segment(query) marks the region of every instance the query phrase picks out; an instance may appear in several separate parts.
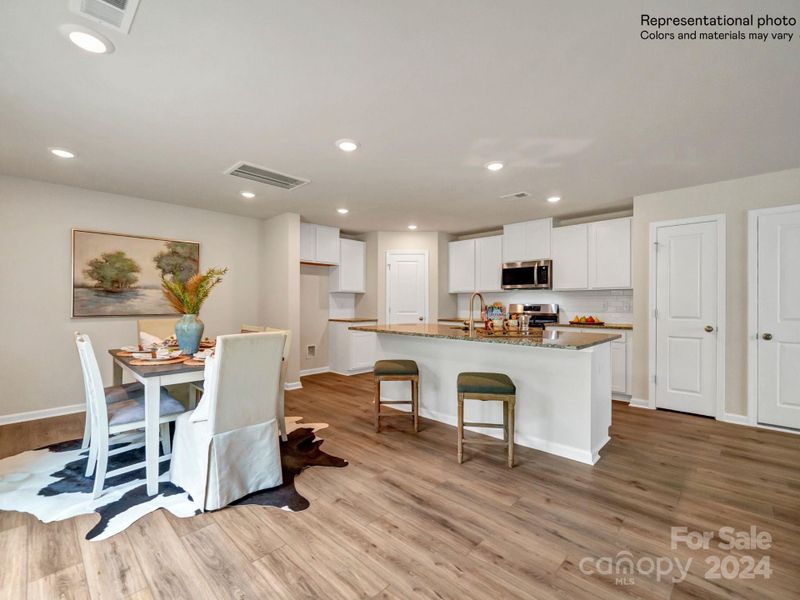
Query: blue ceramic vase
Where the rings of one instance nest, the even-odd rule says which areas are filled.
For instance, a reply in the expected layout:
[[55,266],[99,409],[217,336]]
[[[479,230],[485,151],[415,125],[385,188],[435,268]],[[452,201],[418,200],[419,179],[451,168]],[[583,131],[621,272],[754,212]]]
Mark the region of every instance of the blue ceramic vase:
[[204,330],[204,323],[194,314],[184,314],[176,324],[175,331],[176,337],[180,349],[183,354],[191,355],[197,352]]

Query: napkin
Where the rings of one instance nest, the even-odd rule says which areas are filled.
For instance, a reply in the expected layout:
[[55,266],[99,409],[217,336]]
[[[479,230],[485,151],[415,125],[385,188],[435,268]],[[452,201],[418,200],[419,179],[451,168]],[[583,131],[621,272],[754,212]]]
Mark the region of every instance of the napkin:
[[156,347],[162,345],[163,339],[143,331],[139,333],[139,342],[142,347],[146,349]]

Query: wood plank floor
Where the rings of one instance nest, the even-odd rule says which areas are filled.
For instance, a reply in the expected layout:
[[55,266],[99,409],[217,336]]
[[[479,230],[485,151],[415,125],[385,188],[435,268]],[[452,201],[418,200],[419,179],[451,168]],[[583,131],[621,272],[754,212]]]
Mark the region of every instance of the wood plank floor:
[[[144,517],[123,533],[100,543],[82,539],[98,518],[95,514],[46,525],[23,513],[0,512],[0,597],[5,598],[436,598],[643,598],[666,599],[797,598],[800,587],[800,437],[674,413],[636,409],[614,404],[612,439],[594,468],[520,447],[515,470],[505,468],[502,448],[468,449],[465,465],[456,464],[455,429],[423,419],[419,435],[410,434],[405,419],[398,419],[379,435],[372,432],[371,376],[344,377],[326,374],[303,378],[304,389],[287,393],[287,415],[302,415],[307,422],[328,422],[323,450],[350,460],[348,468],[311,468],[297,479],[297,489],[312,501],[310,509],[296,514],[259,506],[236,507],[181,520],[162,510]],[[0,457],[82,435],[82,415],[68,416],[0,427]],[[714,532],[725,526],[747,531],[752,525],[771,534],[773,542],[769,550],[719,550],[715,538],[709,550],[670,547],[671,526]],[[583,574],[582,559],[613,558],[625,550],[647,570],[660,557],[692,563],[685,578],[677,583],[652,573],[635,573],[628,581],[616,581],[615,575]],[[772,570],[771,578],[705,578],[711,555],[729,556],[728,569],[768,554]]]

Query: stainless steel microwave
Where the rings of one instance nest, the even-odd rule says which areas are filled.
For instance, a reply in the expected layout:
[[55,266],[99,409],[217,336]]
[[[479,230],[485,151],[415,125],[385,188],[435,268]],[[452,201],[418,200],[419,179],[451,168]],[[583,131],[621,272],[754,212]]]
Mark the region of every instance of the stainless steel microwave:
[[548,259],[541,259],[541,260],[505,263],[503,264],[501,286],[503,290],[526,289],[552,289],[552,260]]

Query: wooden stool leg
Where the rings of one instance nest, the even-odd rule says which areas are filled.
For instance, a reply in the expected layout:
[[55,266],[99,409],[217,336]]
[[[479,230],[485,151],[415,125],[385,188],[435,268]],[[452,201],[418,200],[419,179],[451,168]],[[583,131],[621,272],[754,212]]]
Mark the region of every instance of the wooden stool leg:
[[508,405],[508,467],[513,469],[514,463],[514,447],[515,411],[515,396],[511,402],[507,403]]
[[503,403],[503,427],[504,441],[508,443],[509,437],[509,403],[504,401]]
[[464,423],[463,415],[464,409],[463,411],[464,395],[462,394],[458,394],[458,420],[457,424],[458,436],[458,462],[459,464],[463,463],[463,421]]
[[374,422],[375,432],[379,432],[380,430],[380,379],[375,379],[374,404]]
[[412,405],[413,419],[414,431],[418,433],[418,424],[419,402],[419,382],[417,378],[411,380],[412,394]]

